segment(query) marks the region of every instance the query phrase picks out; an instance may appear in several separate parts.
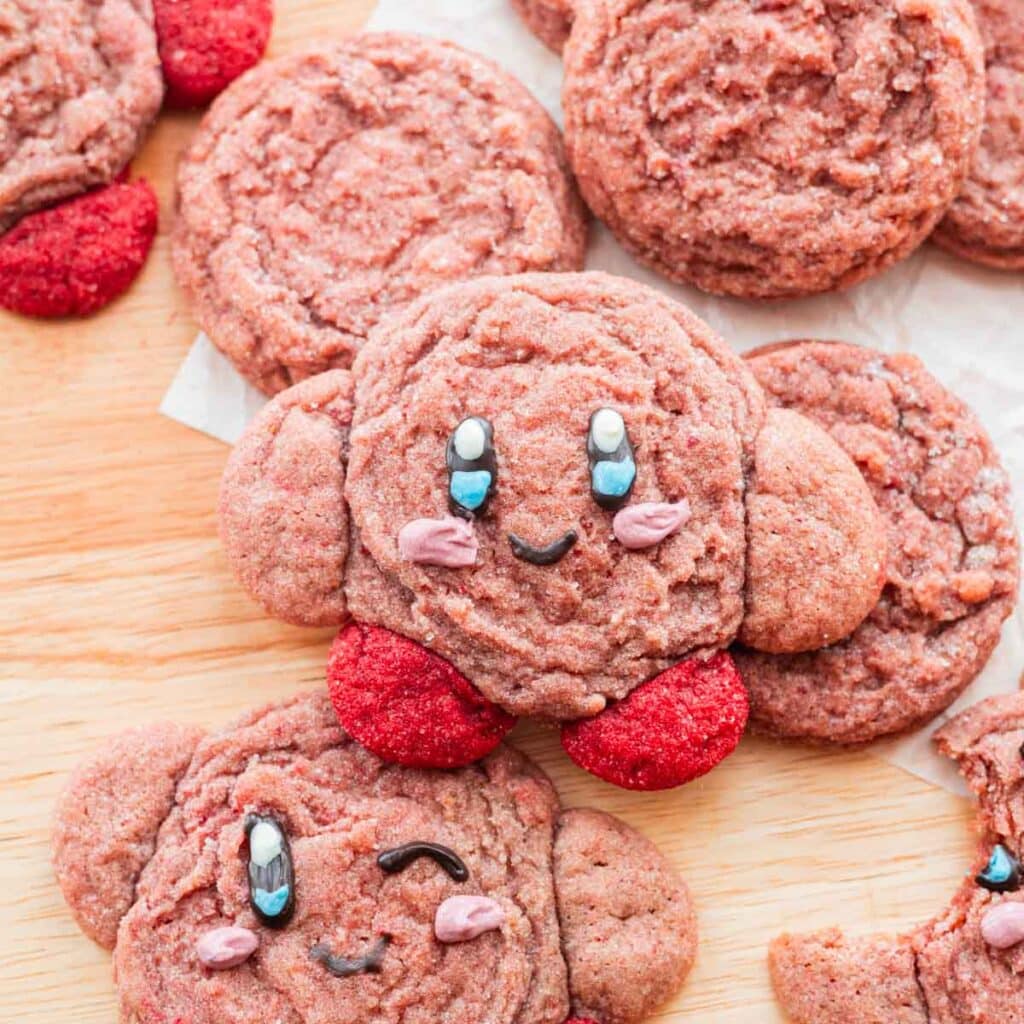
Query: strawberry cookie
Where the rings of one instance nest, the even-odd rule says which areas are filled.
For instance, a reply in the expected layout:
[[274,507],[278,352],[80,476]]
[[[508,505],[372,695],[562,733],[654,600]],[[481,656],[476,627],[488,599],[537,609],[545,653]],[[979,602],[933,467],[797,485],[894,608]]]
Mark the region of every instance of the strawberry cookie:
[[478,280],[435,292],[374,332],[350,371],[327,372],[281,394],[254,421],[230,457],[220,493],[221,532],[229,558],[244,586],[278,618],[309,625],[346,624],[331,654],[328,680],[345,729],[380,755],[409,764],[447,766],[476,758],[523,714],[564,722],[564,745],[574,760],[604,778],[631,788],[665,788],[701,775],[734,749],[747,719],[747,698],[726,647],[737,637],[762,651],[801,651],[833,643],[856,628],[878,599],[885,560],[885,534],[876,506],[855,465],[823,430],[792,410],[767,410],[764,394],[743,362],[689,310],[636,283],[599,274],[537,274]]
[[1024,1019],[1024,830],[1024,694],[986,700],[953,719],[935,736],[940,750],[954,759],[981,803],[981,849],[971,875],[964,881],[949,907],[933,921],[904,936],[845,937],[837,928],[806,935],[785,935],[773,942],[769,963],[777,996],[793,1024],[1008,1024]]
[[1018,0],[972,0],[985,44],[987,89],[985,126],[969,177],[962,192],[932,236],[934,242],[960,256],[999,269],[1024,270],[1024,84],[1024,5]]
[[194,301],[201,328],[251,382],[270,394],[328,368],[347,368],[375,324],[428,290],[466,277],[535,270],[570,270],[582,267],[585,232],[583,210],[568,174],[559,134],[547,114],[518,81],[490,61],[449,43],[409,34],[363,34],[326,48],[269,62],[239,81],[213,105],[180,165],[174,255],[176,276]]
[[847,638],[818,651],[782,655],[751,651],[734,652],[750,695],[752,720],[757,729],[773,735],[842,743],[864,742],[922,724],[947,707],[980,672],[998,641],[1002,624],[1015,606],[1018,578],[1018,550],[1008,481],[990,441],[974,414],[929,374],[915,357],[837,343],[801,342],[771,346],[750,355],[749,365],[774,406],[799,412],[824,428],[858,465],[888,526],[888,553],[883,594],[864,622]]
[[0,129],[0,233],[0,307],[31,316],[84,315],[103,307],[124,291],[141,269],[156,232],[157,202],[150,186],[141,180],[128,185],[123,174],[165,99],[176,106],[204,102],[263,54],[270,28],[271,0],[129,0],[14,0],[0,11],[0,90],[5,114]]
[[533,33],[552,50],[557,53],[561,53],[571,30],[573,18],[573,8],[582,0],[511,0],[513,6]]
[[511,748],[499,747],[475,767],[441,774],[387,765],[353,742],[339,726],[326,696],[304,696],[256,711],[216,736],[168,725],[139,729],[118,737],[74,775],[59,804],[53,842],[56,877],[84,933],[113,952],[121,1019],[136,1024],[321,1024],[328,1022],[395,1024],[563,1024],[568,1017],[607,1024],[640,1024],[680,987],[695,958],[698,926],[687,888],[653,845],[618,819],[588,809],[562,810],[553,787],[540,770]]
[[803,3],[741,0],[589,0],[578,7],[565,56],[564,108],[567,147],[584,199],[635,257],[672,279],[691,283],[709,292],[753,298],[792,297],[852,286],[904,258],[926,238],[964,186],[983,124],[985,79],[981,39],[968,0],[807,0]]

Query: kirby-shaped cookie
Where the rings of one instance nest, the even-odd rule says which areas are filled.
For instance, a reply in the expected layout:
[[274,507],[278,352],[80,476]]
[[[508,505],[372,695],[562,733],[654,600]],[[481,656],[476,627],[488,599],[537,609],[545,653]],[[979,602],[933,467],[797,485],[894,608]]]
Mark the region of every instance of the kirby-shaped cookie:
[[485,277],[432,293],[374,331],[349,371],[322,373],[276,396],[253,422],[230,457],[220,493],[221,536],[242,584],[273,614],[291,623],[344,626],[330,655],[329,684],[341,722],[352,736],[386,759],[419,767],[451,767],[481,757],[522,714],[563,723],[563,744],[576,763],[609,781],[638,790],[673,787],[706,772],[733,750],[746,724],[748,698],[726,648],[737,636],[747,647],[776,652],[815,649],[854,630],[878,599],[885,559],[885,534],[874,501],[853,462],[824,431],[793,410],[772,410],[746,365],[689,310],[634,282],[592,273]]
[[974,868],[961,885],[949,906],[930,922],[903,936],[848,937],[836,928],[804,935],[783,935],[772,944],[770,965],[777,996],[794,1024],[1012,1024],[1024,1020],[1024,788],[1024,692],[987,699],[959,714],[935,735],[939,750],[957,761],[959,769],[980,800],[981,847]]
[[256,711],[216,736],[167,724],[120,735],[74,775],[58,806],[53,857],[63,893],[83,931],[113,953],[122,1023],[150,1024],[562,1024],[570,1014],[602,1024],[639,1023],[676,990],[694,962],[697,924],[687,888],[651,843],[616,818],[591,810],[562,810],[547,776],[517,752],[502,745],[476,766],[451,772],[426,772],[382,763],[341,730],[326,695],[304,695]]

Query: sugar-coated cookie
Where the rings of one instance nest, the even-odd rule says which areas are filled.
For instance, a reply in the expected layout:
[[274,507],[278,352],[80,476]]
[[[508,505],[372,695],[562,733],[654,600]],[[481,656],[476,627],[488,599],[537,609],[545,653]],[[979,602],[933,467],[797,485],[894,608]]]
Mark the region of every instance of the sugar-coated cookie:
[[40,317],[84,316],[98,311],[123,293],[141,272],[157,232],[158,202],[149,183],[141,179],[130,183],[121,181],[27,215],[0,237],[0,307],[21,314]]
[[3,117],[0,123],[0,233],[24,214],[114,180],[135,154],[142,138],[160,108],[164,90],[149,0],[12,0],[0,12],[0,94],[3,98]]
[[329,367],[347,367],[377,321],[433,287],[480,274],[581,268],[586,230],[582,207],[568,174],[560,138],[548,115],[517,80],[488,60],[446,42],[402,34],[364,34],[316,51],[266,62],[227,91],[212,107],[180,165],[174,260],[177,277],[194,300],[199,324],[248,379],[270,394]]
[[1016,601],[1019,554],[1008,480],[990,440],[974,414],[927,372],[916,357],[838,343],[799,342],[770,346],[751,355],[749,364],[772,404],[801,413],[826,430],[859,467],[887,524],[888,554],[883,595],[864,622],[848,638],[818,651],[783,655],[746,651],[733,652],[749,692],[754,728],[773,735],[843,743],[863,742],[921,724],[947,707],[983,668]]
[[273,0],[152,0],[163,73],[167,88],[167,103],[179,107],[194,107],[208,103],[236,78],[259,61],[266,50],[273,19]]
[[853,285],[908,255],[924,240],[962,189],[978,140],[984,113],[984,66],[981,40],[968,0],[818,0],[754,3],[742,0],[594,0],[579,6],[565,54],[564,110],[567,149],[585,201],[633,254],[662,274],[714,293],[759,298],[800,296]]
[[557,53],[561,53],[571,29],[574,7],[582,0],[510,0],[513,6],[534,34],[552,50]]
[[1024,1019],[1024,871],[1020,862],[1024,849],[1024,694],[988,699],[957,716],[936,735],[940,751],[957,760],[960,770],[980,800],[982,845],[975,868],[947,908],[938,918],[905,936],[848,938],[835,928],[806,935],[783,935],[771,945],[770,966],[777,997],[794,1024],[1008,1024]]
[[[421,643],[507,713],[571,721],[611,710],[601,727],[575,729],[565,745],[578,762],[611,781],[650,788],[678,784],[712,767],[735,746],[746,719],[746,697],[728,659],[708,659],[738,635],[763,650],[803,650],[834,642],[854,629],[877,601],[885,562],[885,531],[868,489],[850,458],[812,421],[786,410],[766,411],[763,393],[741,359],[685,308],[636,283],[599,274],[538,274],[480,279],[433,293],[374,332],[351,371],[330,371],[282,393],[256,418],[228,460],[220,498],[221,532],[229,558],[242,583],[273,614],[295,623],[376,625],[379,662],[371,672],[360,665],[361,643],[338,642],[330,674],[343,724],[382,756],[396,757],[402,695],[434,701],[445,678],[452,689],[450,728],[463,730],[479,711],[447,668],[431,667],[403,644]],[[482,717],[481,728],[494,744],[500,719]],[[447,758],[443,737],[423,741]],[[672,731],[673,742],[652,744],[651,737]],[[366,719],[375,698],[381,723]],[[358,690],[370,678],[374,695]]]
[[1024,270],[1024,59],[1024,7],[1019,0],[972,0],[985,44],[987,88],[985,125],[970,175],[960,195],[932,236],[939,245],[967,259],[1001,269]]
[[256,1024],[375,1021],[381,1024],[562,1024],[570,1014],[611,1024],[639,1024],[678,989],[694,961],[697,923],[687,888],[651,843],[615,818],[590,810],[563,811],[548,778],[516,751],[502,746],[474,768],[427,773],[383,764],[340,730],[326,696],[306,696],[258,710],[216,736],[163,725],[126,733],[75,774],[60,801],[53,840],[54,862],[63,893],[84,931],[113,953],[122,1020],[138,1024]]

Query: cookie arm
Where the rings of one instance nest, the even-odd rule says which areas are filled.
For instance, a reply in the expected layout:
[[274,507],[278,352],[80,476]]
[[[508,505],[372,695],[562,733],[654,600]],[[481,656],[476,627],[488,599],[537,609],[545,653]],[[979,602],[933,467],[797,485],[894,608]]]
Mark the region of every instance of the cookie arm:
[[136,881],[154,852],[157,833],[173,804],[177,784],[186,771],[202,735],[199,730],[167,724],[159,724],[121,734],[105,745],[103,752],[77,769],[59,800],[52,839],[53,864],[61,890],[79,926],[92,939],[109,950],[114,947],[119,923],[133,902]]
[[230,456],[222,479],[219,508],[221,539],[234,572],[244,588],[274,616],[294,624],[315,626],[338,625],[347,619],[344,579],[349,550],[349,516],[344,496],[348,441],[353,409],[353,379],[348,371],[334,370],[315,376],[279,394],[270,401],[247,429]]
[[609,1024],[635,1024],[646,1018],[677,991],[694,963],[697,943],[697,921],[687,887],[652,843],[617,818],[594,810],[585,809],[563,812],[558,825],[554,850],[555,886],[574,1017]]
[[746,612],[738,637],[745,646],[772,653],[798,652],[827,646],[851,634],[876,604],[885,581],[886,541],[884,524],[868,488],[854,463],[822,429],[793,410],[771,409],[756,440],[754,471],[747,490],[747,553]]

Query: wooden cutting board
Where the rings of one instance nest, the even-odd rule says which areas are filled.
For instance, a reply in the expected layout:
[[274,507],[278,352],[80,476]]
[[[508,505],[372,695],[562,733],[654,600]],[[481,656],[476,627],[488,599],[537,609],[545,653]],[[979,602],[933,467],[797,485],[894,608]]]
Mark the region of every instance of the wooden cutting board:
[[[254,705],[320,685],[330,632],[298,630],[267,620],[234,584],[216,539],[214,504],[226,447],[157,414],[158,402],[195,335],[195,324],[171,274],[168,249],[175,161],[197,123],[194,115],[164,114],[135,165],[158,189],[162,206],[161,234],[141,279],[123,299],[89,321],[49,324],[0,315],[0,893],[5,904],[0,961],[0,1021],[22,1024],[114,1024],[117,1018],[109,957],[80,934],[63,906],[49,868],[48,835],[52,804],[70,768],[114,730],[160,718],[219,726]],[[969,805],[861,752],[815,751],[750,739],[712,776],[674,793],[636,796],[600,784],[566,763],[554,734],[520,725],[513,738],[544,765],[569,805],[593,804],[622,816],[661,845],[690,883],[699,906],[702,939],[697,966],[680,996],[657,1020],[709,1024],[771,1024],[783,1020],[773,1002],[765,964],[765,944],[779,930],[812,928],[840,921],[853,932],[907,927],[938,910],[966,869],[973,849]],[[273,54],[357,29],[372,8],[371,0],[278,0]]]

